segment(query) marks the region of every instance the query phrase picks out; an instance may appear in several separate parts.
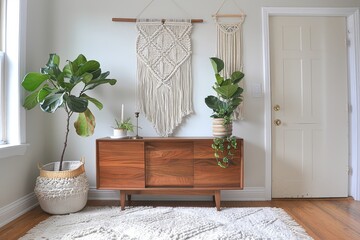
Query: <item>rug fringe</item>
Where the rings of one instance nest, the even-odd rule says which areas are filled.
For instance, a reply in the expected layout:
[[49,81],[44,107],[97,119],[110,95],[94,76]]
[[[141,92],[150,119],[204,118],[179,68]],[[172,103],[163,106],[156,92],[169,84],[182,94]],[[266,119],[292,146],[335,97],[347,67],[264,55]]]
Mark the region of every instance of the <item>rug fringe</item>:
[[298,235],[299,236],[309,238],[309,236],[304,228],[295,221],[284,209],[274,207],[274,208],[271,209],[275,211],[279,217],[279,219],[285,223],[290,228],[293,233]]

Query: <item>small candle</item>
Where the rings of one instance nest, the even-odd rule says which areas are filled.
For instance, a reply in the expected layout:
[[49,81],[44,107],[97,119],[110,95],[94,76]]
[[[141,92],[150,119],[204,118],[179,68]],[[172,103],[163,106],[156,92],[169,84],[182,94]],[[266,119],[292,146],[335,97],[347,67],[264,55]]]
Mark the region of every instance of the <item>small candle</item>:
[[122,104],[121,109],[121,122],[125,121],[124,120],[124,104]]

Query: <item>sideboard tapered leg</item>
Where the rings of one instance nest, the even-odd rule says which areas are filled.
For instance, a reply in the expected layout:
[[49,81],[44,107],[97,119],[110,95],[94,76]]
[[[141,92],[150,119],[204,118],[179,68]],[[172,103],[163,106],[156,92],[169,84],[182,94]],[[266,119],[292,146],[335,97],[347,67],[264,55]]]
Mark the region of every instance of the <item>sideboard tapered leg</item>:
[[217,211],[221,211],[220,210],[221,197],[220,190],[215,190],[215,202],[217,210]]
[[121,210],[125,210],[125,204],[126,196],[126,192],[123,190],[121,190],[120,193],[120,198]]

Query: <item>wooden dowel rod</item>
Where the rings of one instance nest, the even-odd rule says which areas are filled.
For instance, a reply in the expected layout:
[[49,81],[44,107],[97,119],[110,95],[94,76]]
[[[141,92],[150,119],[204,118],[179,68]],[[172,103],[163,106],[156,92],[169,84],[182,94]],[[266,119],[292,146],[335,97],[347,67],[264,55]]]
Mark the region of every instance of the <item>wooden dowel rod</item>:
[[214,17],[226,17],[230,18],[241,17],[247,16],[244,14],[215,14],[211,16]]
[[[135,18],[112,18],[112,21],[115,22],[136,22],[137,19]],[[203,19],[191,19],[191,23],[203,23]],[[167,19],[162,19],[162,22],[165,22],[166,20]]]

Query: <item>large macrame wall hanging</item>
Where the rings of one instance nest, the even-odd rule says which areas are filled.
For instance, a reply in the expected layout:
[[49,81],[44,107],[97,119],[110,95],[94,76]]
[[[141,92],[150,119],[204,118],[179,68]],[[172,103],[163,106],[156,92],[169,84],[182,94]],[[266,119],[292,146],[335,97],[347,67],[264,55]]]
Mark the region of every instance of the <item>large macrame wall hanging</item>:
[[[227,0],[224,0],[222,4],[218,10],[213,16],[216,22],[217,36],[217,47],[216,52],[216,56],[224,61],[224,76],[229,78],[234,71],[243,71],[242,48],[242,25],[245,19],[245,15],[239,7],[240,14],[219,14],[220,9],[223,7]],[[239,106],[234,112],[233,119],[236,120],[243,119],[243,101]],[[234,18],[239,19],[235,22],[222,22],[221,19],[223,18]],[[242,80],[239,84],[243,89],[244,85]],[[236,2],[233,3],[237,6]]]
[[192,93],[191,58],[191,33],[192,25],[190,20],[143,20],[137,20],[138,37],[136,46],[137,58],[137,70],[138,84],[137,95],[138,107],[140,110],[153,125],[157,133],[161,136],[167,136],[171,135],[175,128],[181,123],[183,118],[193,112]]

